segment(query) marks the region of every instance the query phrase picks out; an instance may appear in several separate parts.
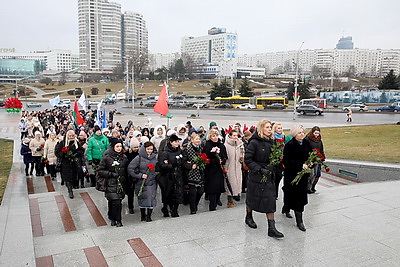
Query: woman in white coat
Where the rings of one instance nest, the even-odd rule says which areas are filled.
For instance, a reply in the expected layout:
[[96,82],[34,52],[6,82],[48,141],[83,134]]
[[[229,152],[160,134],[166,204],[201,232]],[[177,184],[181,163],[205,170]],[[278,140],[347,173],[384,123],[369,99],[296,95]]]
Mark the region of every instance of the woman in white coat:
[[57,160],[57,158],[55,154],[55,147],[58,142],[57,136],[55,132],[49,132],[49,137],[46,141],[44,147],[44,155],[45,163],[48,167],[48,172],[50,173],[52,180],[55,180],[56,176],[56,172],[55,167]]

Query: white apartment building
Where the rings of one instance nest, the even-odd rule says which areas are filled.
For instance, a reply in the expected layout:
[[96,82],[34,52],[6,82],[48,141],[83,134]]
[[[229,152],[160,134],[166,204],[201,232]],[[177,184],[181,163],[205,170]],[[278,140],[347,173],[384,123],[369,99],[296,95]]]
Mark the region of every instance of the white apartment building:
[[217,28],[213,27],[208,31],[208,35],[199,37],[183,37],[181,43],[181,51],[182,55],[187,54],[198,64],[216,64],[221,67],[217,69],[215,74],[224,77],[229,77],[237,72],[238,35],[235,33],[227,33],[225,28]]
[[78,0],[78,14],[79,36],[79,43],[80,65],[81,71],[88,72],[111,72],[117,65],[121,63],[121,5],[113,2],[109,2],[106,0]]
[[332,73],[336,76],[340,76],[352,69],[357,76],[376,77],[381,77],[386,75],[392,68],[396,74],[400,74],[400,49],[375,50],[365,49],[321,49],[294,51],[289,51],[273,52],[250,55],[240,55],[238,58],[238,66],[257,67],[265,67],[267,75],[272,74],[277,74],[285,72],[291,72],[295,71],[296,62],[298,61],[299,69],[302,73],[311,73],[314,66]]
[[129,56],[137,56],[141,54],[148,54],[148,31],[146,27],[146,23],[144,19],[143,20],[143,15],[137,13],[131,12],[125,12],[122,16],[122,57]]
[[25,52],[27,53],[21,52],[0,52],[0,59],[22,59],[37,60],[45,62],[46,70],[57,71],[64,71],[68,72],[72,70],[71,51],[69,50],[50,50],[48,51],[43,51]]
[[164,67],[168,68],[173,64],[179,59],[181,58],[181,57],[180,53],[169,53],[165,54],[159,53],[155,53],[157,54],[150,54],[149,57],[149,67],[150,71],[154,71],[160,68]]

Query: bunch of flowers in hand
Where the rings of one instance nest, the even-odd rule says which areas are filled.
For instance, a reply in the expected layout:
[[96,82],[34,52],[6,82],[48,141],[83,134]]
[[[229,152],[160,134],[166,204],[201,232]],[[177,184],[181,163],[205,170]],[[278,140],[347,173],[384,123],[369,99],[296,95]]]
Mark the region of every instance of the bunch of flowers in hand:
[[42,162],[45,164],[49,164],[49,160],[45,157],[42,157]]
[[[197,157],[196,155],[193,159],[193,163],[196,164],[196,169],[203,170],[205,169],[206,165],[210,163],[210,160],[205,153],[199,153]],[[194,169],[190,170],[189,174],[193,171],[193,170]]]
[[120,164],[119,162],[115,160],[112,164],[112,168],[113,166],[115,170],[115,173],[118,175],[117,180],[117,193],[121,193],[123,192],[123,188],[119,178],[120,176]]
[[40,151],[44,148],[44,144],[41,144],[40,146],[36,148],[37,153],[38,152]]
[[73,164],[77,165],[77,159],[74,155],[72,151],[71,151],[69,146],[64,146],[66,147],[62,147],[61,152],[65,153],[65,157]]
[[[277,142],[271,147],[271,151],[269,157],[269,162],[267,166],[266,167],[268,168],[274,166],[275,166],[281,163],[283,157],[283,153],[282,146],[283,148],[283,143],[279,142]],[[267,182],[268,178],[268,176],[264,174],[260,181],[260,183],[264,183]]]
[[[148,176],[151,170],[152,172],[155,168],[156,167],[152,164],[150,163],[148,164],[147,165],[147,169],[148,167],[146,174]],[[138,196],[141,196],[142,194],[142,193],[146,179],[143,179],[141,185],[140,189],[138,193]]]
[[297,186],[300,180],[305,174],[310,173],[311,173],[311,168],[313,165],[317,165],[320,164],[325,168],[326,172],[329,172],[330,170],[328,166],[324,163],[325,159],[325,158],[321,152],[320,153],[319,149],[315,148],[316,149],[313,149],[305,163],[308,167],[307,169],[303,169],[299,172],[298,172],[296,176],[291,183],[292,184],[296,184]]

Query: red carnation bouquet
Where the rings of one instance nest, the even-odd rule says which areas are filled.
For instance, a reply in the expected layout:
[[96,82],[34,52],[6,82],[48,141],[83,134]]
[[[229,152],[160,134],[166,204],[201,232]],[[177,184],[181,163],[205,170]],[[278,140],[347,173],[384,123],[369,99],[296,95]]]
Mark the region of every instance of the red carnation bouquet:
[[[193,157],[193,163],[196,164],[196,169],[203,170],[205,169],[206,165],[210,163],[210,160],[205,153],[199,153],[197,156]],[[191,169],[193,170],[190,170],[189,174],[191,174],[191,172],[195,169]]]
[[319,151],[320,150],[316,148],[314,149],[313,149],[305,163],[308,167],[307,169],[303,169],[299,172],[298,172],[296,176],[291,183],[292,184],[296,184],[297,186],[299,182],[302,177],[307,173],[311,173],[311,167],[314,165],[322,164],[326,171],[327,172],[331,171],[330,170],[328,166],[324,163],[325,159],[324,155]]
[[[148,168],[146,173],[147,177],[150,173],[150,172],[155,170],[155,166],[153,164],[149,163],[148,165],[147,163],[147,168]],[[141,185],[140,189],[138,193],[138,196],[141,196],[142,194],[142,193],[146,179],[143,179]]]
[[69,161],[73,164],[77,165],[77,160],[75,156],[73,155],[72,151],[71,151],[69,146],[66,146],[61,148],[61,152],[65,153],[66,158],[70,160]]

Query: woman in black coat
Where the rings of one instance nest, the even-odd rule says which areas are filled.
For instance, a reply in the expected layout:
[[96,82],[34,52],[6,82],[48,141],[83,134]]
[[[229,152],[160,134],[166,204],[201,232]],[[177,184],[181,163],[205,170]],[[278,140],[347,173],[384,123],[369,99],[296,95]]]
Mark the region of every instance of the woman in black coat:
[[[206,165],[204,172],[205,182],[205,191],[208,196],[209,202],[209,210],[212,211],[216,210],[217,204],[220,199],[220,195],[225,192],[224,183],[224,175],[222,167],[225,163],[227,159],[227,154],[226,149],[223,143],[219,139],[219,134],[218,130],[214,129],[209,129],[207,136],[207,140],[203,149],[203,153],[207,154],[207,156],[210,160],[210,163]],[[219,149],[219,153],[211,152],[215,149]]]
[[291,209],[295,211],[296,223],[298,228],[303,231],[307,231],[303,223],[302,214],[304,210],[304,206],[308,203],[307,190],[308,178],[309,174],[306,174],[302,177],[297,185],[291,183],[298,173],[303,169],[307,169],[308,167],[305,163],[308,159],[311,148],[309,142],[304,138],[305,136],[304,128],[300,125],[294,125],[291,130],[290,134],[293,138],[285,145],[283,162],[285,167],[284,174],[284,184],[283,188],[284,196],[284,205],[282,209],[282,213],[289,213]]
[[[268,221],[268,236],[280,238],[285,236],[275,228],[274,214],[276,210],[276,198],[273,166],[269,166],[269,157],[271,152],[271,148],[275,142],[273,138],[272,125],[270,121],[263,119],[257,124],[257,129],[250,139],[245,154],[244,160],[249,169],[249,174],[247,183],[246,206],[246,212],[245,223],[250,227],[255,229],[257,226],[253,219],[252,214],[253,210],[258,212],[265,213]],[[268,179],[264,182],[261,181],[264,175]]]
[[158,162],[160,169],[159,179],[158,180],[160,187],[162,195],[163,208],[161,210],[163,213],[164,217],[169,217],[168,205],[170,209],[172,217],[179,217],[178,210],[179,204],[183,203],[183,190],[184,176],[186,172],[185,166],[186,160],[180,148],[180,142],[181,138],[174,134],[170,136],[169,140],[164,151],[160,154],[158,158]]
[[123,185],[127,177],[127,172],[128,160],[126,156],[123,152],[123,148],[122,141],[116,138],[110,145],[112,149],[101,159],[98,173],[99,177],[103,177],[106,178],[106,187],[105,196],[108,201],[108,216],[111,222],[111,226],[122,227],[122,218],[121,214],[122,210],[122,199],[124,198],[125,194],[123,190]]
[[69,130],[66,134],[65,138],[55,146],[55,155],[61,159],[61,175],[62,179],[65,183],[68,189],[69,196],[72,200],[74,197],[72,189],[74,183],[78,182],[78,171],[82,168],[83,162],[84,150],[76,138],[75,132],[73,130]]

